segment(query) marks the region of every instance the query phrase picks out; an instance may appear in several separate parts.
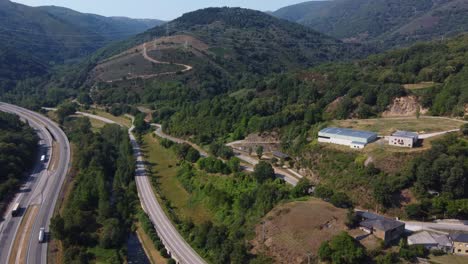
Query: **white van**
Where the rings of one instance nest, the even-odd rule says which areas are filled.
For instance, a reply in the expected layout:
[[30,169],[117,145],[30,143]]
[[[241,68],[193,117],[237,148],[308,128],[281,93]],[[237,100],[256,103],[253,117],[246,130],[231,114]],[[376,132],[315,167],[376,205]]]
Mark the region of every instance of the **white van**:
[[45,229],[46,228],[42,227],[40,229],[38,240],[39,238],[39,243],[43,243],[45,240]]

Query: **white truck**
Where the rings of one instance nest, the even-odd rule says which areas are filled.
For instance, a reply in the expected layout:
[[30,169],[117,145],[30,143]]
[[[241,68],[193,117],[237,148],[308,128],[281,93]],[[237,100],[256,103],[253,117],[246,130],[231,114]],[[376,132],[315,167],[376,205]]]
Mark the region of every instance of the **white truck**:
[[39,241],[39,243],[41,243],[45,242],[45,229],[46,228],[42,227],[41,226],[38,239]]

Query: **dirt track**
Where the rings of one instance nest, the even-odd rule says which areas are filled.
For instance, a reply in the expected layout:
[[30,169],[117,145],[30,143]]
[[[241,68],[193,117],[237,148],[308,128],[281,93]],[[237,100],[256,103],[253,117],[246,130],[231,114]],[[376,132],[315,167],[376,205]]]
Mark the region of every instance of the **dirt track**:
[[[173,71],[160,73],[152,74],[140,75],[130,76],[126,78],[126,80],[141,79],[147,79],[154,78],[160,76],[174,75],[180,72],[184,73],[190,71],[194,68],[192,66],[178,63],[173,63],[160,61],[153,58],[148,55],[147,50],[147,43],[145,43],[141,46],[143,46],[142,53],[142,57],[143,55],[144,59],[152,63],[163,65],[175,65],[179,66],[184,67],[184,69],[179,71]],[[121,79],[118,79],[106,81],[108,83],[112,83],[118,81],[122,81],[123,79],[124,78],[119,78]]]

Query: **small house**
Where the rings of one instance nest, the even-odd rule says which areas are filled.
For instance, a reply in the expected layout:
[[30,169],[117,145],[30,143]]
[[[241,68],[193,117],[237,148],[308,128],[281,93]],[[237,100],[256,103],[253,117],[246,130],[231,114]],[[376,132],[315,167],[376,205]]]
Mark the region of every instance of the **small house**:
[[468,255],[468,234],[462,233],[459,233],[451,235],[451,237],[453,245],[453,253],[459,255]]
[[389,145],[401,147],[412,148],[416,145],[419,139],[419,135],[417,133],[405,131],[398,131],[394,133],[389,137]]
[[426,249],[431,250],[442,250],[447,253],[452,252],[452,242],[448,234],[424,231],[413,234],[408,237],[408,245],[423,245]]
[[366,212],[358,212],[358,216],[360,216],[363,220],[359,225],[360,229],[381,239],[387,244],[393,241],[400,239],[405,231],[405,223],[378,215]]

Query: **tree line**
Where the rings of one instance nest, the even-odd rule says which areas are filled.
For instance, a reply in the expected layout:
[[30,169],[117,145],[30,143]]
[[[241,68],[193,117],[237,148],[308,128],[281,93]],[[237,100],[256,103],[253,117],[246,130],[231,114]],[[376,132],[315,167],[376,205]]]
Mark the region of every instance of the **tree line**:
[[37,155],[39,138],[33,128],[30,127],[27,123],[23,123],[18,116],[8,113],[0,112],[0,212],[3,212],[9,200],[15,192],[17,192],[22,181],[25,175],[28,171],[38,159]]
[[64,124],[65,130],[75,148],[73,164],[74,179],[71,193],[63,208],[62,212],[51,220],[51,230],[54,237],[61,241],[64,248],[64,261],[68,263],[78,262],[83,263],[89,263],[102,256],[97,256],[89,251],[93,248],[102,249],[111,253],[104,261],[110,263],[122,263],[125,259],[126,253],[126,243],[133,221],[138,202],[137,190],[134,180],[135,163],[130,142],[126,131],[117,125],[106,125],[99,132],[95,133],[91,130],[91,124],[88,118],[80,118],[74,119],[66,118]]

